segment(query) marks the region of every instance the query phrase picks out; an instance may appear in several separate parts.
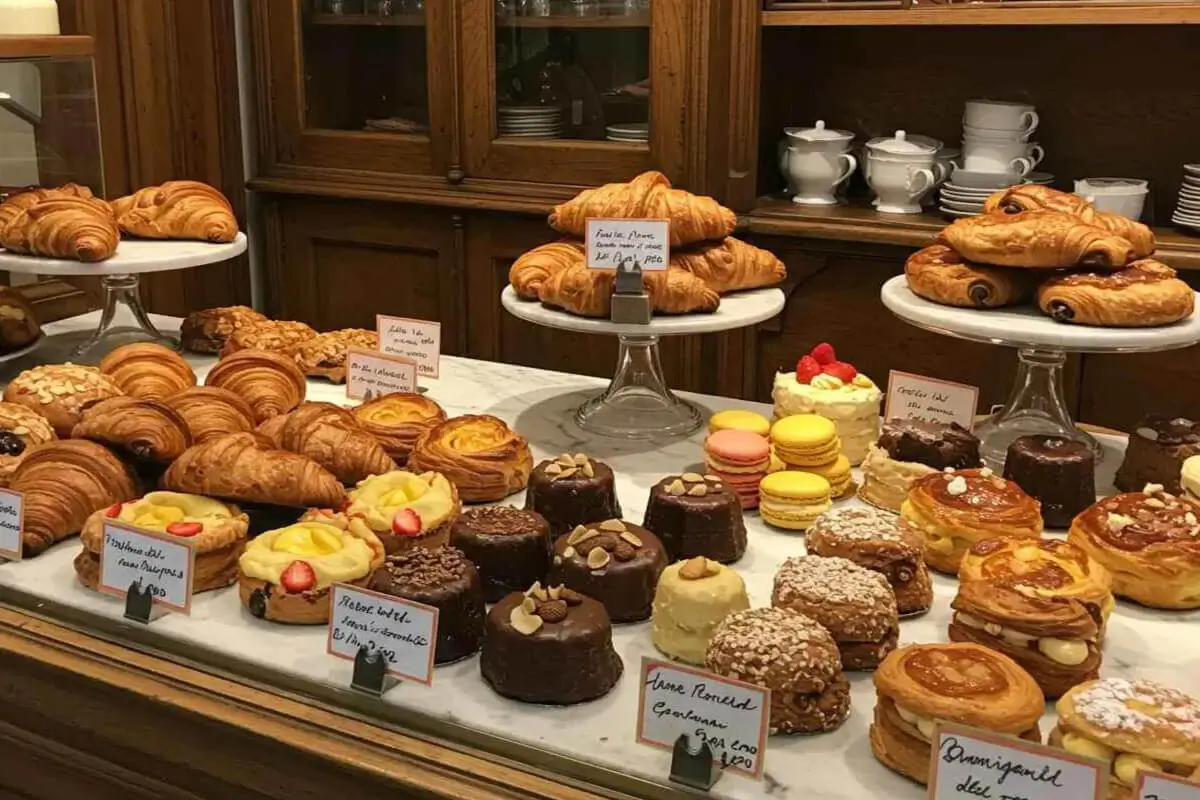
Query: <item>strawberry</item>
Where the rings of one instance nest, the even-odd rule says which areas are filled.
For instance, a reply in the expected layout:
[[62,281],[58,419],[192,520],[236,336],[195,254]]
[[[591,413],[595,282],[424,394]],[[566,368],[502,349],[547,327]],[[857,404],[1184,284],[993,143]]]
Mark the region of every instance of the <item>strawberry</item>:
[[822,342],[815,346],[811,353],[812,357],[822,366],[837,362],[836,354],[831,344]]
[[796,377],[798,382],[802,384],[809,384],[813,378],[820,374],[822,370],[821,365],[811,356],[806,355],[799,360],[796,370]]
[[174,536],[185,538],[189,538],[198,534],[203,531],[203,524],[196,522],[178,522],[169,524],[166,528],[166,532]]
[[841,362],[835,361],[823,367],[823,372],[838,378],[848,384],[852,381],[858,373],[854,366],[846,362]]
[[109,518],[116,518],[120,513],[123,507],[123,503],[118,502],[106,509],[105,516]]
[[420,517],[417,512],[410,508],[406,508],[397,512],[392,521],[392,530],[396,535],[405,536],[416,536],[420,534],[422,530],[422,522]]
[[297,560],[292,562],[284,571],[281,576],[281,583],[288,593],[302,593],[312,588],[316,582],[316,576],[311,566],[306,562]]

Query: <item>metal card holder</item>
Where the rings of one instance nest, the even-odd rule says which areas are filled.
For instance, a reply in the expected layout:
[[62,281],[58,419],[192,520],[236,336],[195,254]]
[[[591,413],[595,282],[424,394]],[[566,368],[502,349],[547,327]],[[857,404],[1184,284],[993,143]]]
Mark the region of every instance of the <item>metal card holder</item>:
[[387,660],[379,650],[363,645],[359,649],[354,660],[351,688],[357,691],[379,697],[399,682],[387,674]]
[[124,618],[144,624],[148,624],[152,621],[153,607],[153,596],[152,587],[146,585],[144,589],[140,580],[136,580],[130,584],[125,597],[125,605]]
[[641,266],[635,261],[623,260],[618,265],[612,294],[610,319],[613,323],[647,325],[651,322],[652,315],[649,296],[644,287]]
[[681,734],[674,744],[669,777],[671,781],[702,791],[708,791],[719,779],[723,768],[715,758],[710,745],[705,741],[700,741],[699,746],[694,749],[690,746],[690,737],[686,734]]

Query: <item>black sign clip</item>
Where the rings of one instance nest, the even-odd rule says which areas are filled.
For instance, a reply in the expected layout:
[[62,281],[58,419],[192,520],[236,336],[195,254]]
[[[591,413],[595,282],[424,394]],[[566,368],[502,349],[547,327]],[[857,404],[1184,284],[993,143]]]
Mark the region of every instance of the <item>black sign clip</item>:
[[124,618],[144,624],[148,624],[152,621],[154,588],[148,585],[143,588],[141,580],[139,579],[131,583],[125,597]]
[[642,270],[639,264],[631,259],[626,259],[618,262],[611,300],[611,309],[610,318],[612,322],[622,324],[650,324],[652,316],[652,311],[649,296],[644,286]]
[[378,697],[382,695],[398,682],[389,677],[387,672],[388,660],[380,650],[363,645],[359,649],[354,660],[354,665],[351,686],[354,690]]
[[674,744],[670,772],[670,780],[701,791],[709,791],[721,775],[721,765],[715,758],[710,745],[705,741],[701,740],[698,747],[693,748],[688,734],[681,734]]

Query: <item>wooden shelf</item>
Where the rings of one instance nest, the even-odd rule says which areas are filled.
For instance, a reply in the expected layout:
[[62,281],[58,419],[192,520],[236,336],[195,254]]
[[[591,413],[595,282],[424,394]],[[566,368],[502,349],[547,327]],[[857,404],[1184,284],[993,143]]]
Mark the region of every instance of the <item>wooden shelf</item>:
[[650,17],[648,13],[621,15],[604,15],[585,17],[580,17],[565,15],[541,16],[505,16],[496,18],[496,27],[501,28],[556,28],[579,29],[604,29],[645,28],[650,26]]
[[1013,2],[901,9],[827,9],[816,6],[810,10],[788,10],[766,11],[762,12],[762,26],[769,27],[828,26],[970,26],[1142,25],[1200,24],[1200,2],[1157,3],[1141,5],[1073,5]]
[[0,35],[0,60],[14,60],[44,58],[71,58],[92,56],[94,51],[92,36],[39,36],[35,37]]
[[426,23],[425,14],[406,14],[389,16],[365,14],[312,14],[306,19],[310,25],[325,26],[386,27],[424,27]]

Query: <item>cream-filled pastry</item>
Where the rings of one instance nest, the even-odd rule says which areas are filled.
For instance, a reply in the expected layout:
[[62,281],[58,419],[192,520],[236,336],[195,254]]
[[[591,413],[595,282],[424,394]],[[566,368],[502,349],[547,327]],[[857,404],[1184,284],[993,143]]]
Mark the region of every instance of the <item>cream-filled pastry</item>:
[[968,430],[956,424],[947,425],[909,420],[891,420],[883,424],[877,441],[870,446],[862,466],[863,482],[859,496],[869,503],[898,513],[913,484],[919,479],[936,471],[977,467],[980,463],[979,440]]
[[676,660],[698,665],[703,664],[709,641],[717,626],[730,614],[750,607],[744,581],[733,569],[701,556],[669,565],[660,576],[654,598],[651,625],[651,639],[658,650]]
[[391,556],[417,547],[432,549],[448,544],[451,526],[461,511],[461,504],[456,488],[441,473],[427,472],[419,474],[397,470],[365,478],[349,493],[346,513],[361,517],[380,539]]

